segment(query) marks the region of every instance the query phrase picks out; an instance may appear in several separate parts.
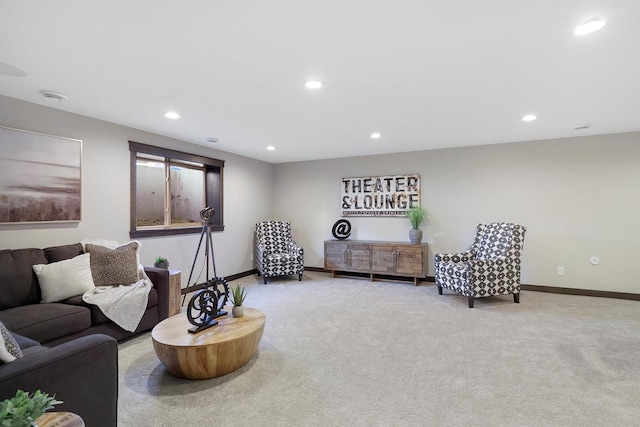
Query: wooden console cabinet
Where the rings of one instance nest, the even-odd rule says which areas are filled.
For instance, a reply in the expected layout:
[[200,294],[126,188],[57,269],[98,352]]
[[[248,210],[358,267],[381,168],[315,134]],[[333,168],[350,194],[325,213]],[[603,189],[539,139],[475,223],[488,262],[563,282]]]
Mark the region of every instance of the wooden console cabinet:
[[334,278],[337,271],[369,273],[371,282],[374,280],[374,274],[380,274],[394,276],[413,277],[415,285],[427,275],[427,244],[414,245],[409,243],[395,242],[367,241],[335,240],[324,241],[324,268],[331,271]]

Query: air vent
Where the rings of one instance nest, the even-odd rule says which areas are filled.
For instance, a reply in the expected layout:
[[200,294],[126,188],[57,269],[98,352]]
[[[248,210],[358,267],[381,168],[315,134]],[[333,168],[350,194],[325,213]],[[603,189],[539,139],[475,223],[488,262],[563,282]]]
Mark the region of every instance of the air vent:
[[589,124],[582,124],[584,125],[579,125],[574,128],[577,131],[585,130],[591,127],[591,125]]
[[65,95],[59,92],[47,90],[42,90],[38,92],[46,99],[53,102],[62,102],[68,99],[69,98]]
[[215,144],[219,143],[219,138],[215,138],[211,137],[213,138],[207,138],[206,140],[208,143]]

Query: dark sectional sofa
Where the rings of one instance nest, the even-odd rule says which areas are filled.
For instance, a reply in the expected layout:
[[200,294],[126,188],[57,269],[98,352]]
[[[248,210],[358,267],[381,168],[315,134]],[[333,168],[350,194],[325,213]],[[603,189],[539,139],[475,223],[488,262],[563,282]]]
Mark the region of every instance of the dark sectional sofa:
[[46,264],[72,258],[85,252],[81,244],[76,244],[37,249],[0,250],[0,321],[13,333],[25,356],[11,363],[0,365],[0,400],[14,396],[17,389],[32,392],[39,389],[50,394],[55,394],[57,399],[64,401],[56,410],[75,412],[83,418],[87,426],[115,426],[117,421],[117,401],[118,379],[117,341],[121,341],[153,328],[158,323],[169,316],[169,271],[164,269],[144,268],[154,286],[150,293],[145,313],[135,332],[128,332],[109,320],[97,307],[83,302],[80,295],[55,303],[41,303],[41,294],[37,278],[31,267],[36,264]]

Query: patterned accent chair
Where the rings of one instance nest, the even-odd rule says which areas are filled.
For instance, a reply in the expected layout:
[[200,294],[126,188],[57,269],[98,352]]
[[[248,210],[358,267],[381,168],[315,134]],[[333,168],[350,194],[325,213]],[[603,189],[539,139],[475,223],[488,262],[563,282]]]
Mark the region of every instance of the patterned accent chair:
[[475,298],[497,295],[513,294],[514,302],[519,304],[521,259],[526,228],[520,225],[509,223],[478,224],[475,241],[465,253],[435,254],[435,279],[439,294],[442,295],[442,287],[446,288],[468,297],[468,306],[473,309]]
[[271,277],[297,274],[299,281],[301,281],[304,269],[304,255],[303,248],[297,245],[292,238],[291,231],[291,223],[278,221],[265,221],[256,224],[256,259],[258,271],[263,278],[265,285],[267,282],[267,278]]

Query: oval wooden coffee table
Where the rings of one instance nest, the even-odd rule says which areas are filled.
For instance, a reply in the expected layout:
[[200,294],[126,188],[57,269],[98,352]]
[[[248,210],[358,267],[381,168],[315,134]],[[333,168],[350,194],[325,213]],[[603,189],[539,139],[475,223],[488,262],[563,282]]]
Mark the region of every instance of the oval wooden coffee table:
[[[187,331],[192,326],[187,318],[186,313],[181,313],[166,319],[155,326],[151,333],[155,352],[162,363],[172,374],[180,378],[195,379],[207,379],[225,375],[236,370],[248,362],[257,349],[264,331],[265,315],[260,311],[256,309],[245,307],[243,317],[233,318],[230,314],[216,319],[219,323],[215,326],[194,334]],[[230,306],[227,311],[231,312]]]

